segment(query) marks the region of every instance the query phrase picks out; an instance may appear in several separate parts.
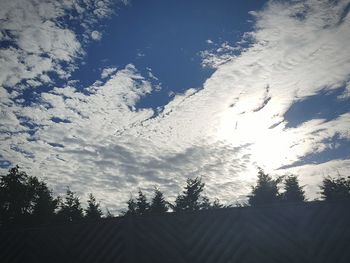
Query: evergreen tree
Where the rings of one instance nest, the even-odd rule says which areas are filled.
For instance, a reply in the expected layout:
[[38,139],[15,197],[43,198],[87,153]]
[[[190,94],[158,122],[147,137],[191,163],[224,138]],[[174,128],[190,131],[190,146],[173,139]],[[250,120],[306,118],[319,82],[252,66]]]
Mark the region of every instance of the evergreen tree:
[[350,200],[350,176],[346,177],[338,175],[338,177],[334,178],[328,177],[324,178],[323,183],[320,187],[321,189],[321,194],[323,199],[327,201],[346,200]]
[[150,206],[145,195],[144,195],[140,189],[139,189],[138,193],[138,197],[136,201],[137,206],[136,209],[137,214],[142,215],[146,214],[149,210]]
[[274,179],[273,179],[261,169],[260,170],[259,168],[257,185],[253,187],[252,188],[252,192],[250,196],[247,197],[249,197],[248,201],[251,206],[255,206],[274,203],[280,200],[280,196],[278,192],[278,184],[280,183],[281,179],[282,178]]
[[34,200],[32,213],[33,217],[33,222],[38,223],[46,223],[52,221],[55,215],[55,211],[57,208],[59,200],[58,198],[54,198],[51,191],[48,188],[45,182],[37,180],[37,178],[30,178],[29,183],[34,193]]
[[96,199],[91,192],[89,195],[88,204],[87,208],[85,210],[85,218],[90,219],[97,219],[101,218],[102,214],[103,214],[100,208],[100,204],[96,201]]
[[150,212],[154,214],[161,214],[167,212],[168,210],[167,202],[165,201],[163,193],[159,190],[160,189],[155,188],[154,193],[154,195],[151,202],[150,208]]
[[202,210],[217,209],[225,207],[220,203],[219,199],[216,198],[214,201],[215,202],[211,202],[208,197],[205,196],[200,199],[202,199],[200,203],[200,209]]
[[224,206],[224,205],[220,203],[220,200],[216,198],[212,204],[211,207],[215,209],[223,208],[227,206]]
[[114,215],[110,212],[108,208],[106,208],[106,216],[104,217],[109,218],[114,218]]
[[12,223],[19,223],[24,221],[25,217],[30,214],[31,203],[32,199],[31,195],[31,191],[28,186],[28,176],[25,172],[19,171],[19,167],[17,166],[10,169],[7,175],[1,176],[0,183],[0,201],[1,217],[0,219],[3,224]]
[[65,198],[65,200],[60,203],[60,207],[58,212],[57,213],[59,220],[65,221],[68,222],[78,221],[82,219],[83,217],[83,209],[81,206],[79,199],[74,192],[71,191],[68,186]]
[[134,200],[131,196],[127,202],[127,204],[128,210],[123,214],[126,215],[137,215],[137,204],[135,200]]
[[173,206],[174,211],[195,211],[200,209],[201,207],[201,194],[204,188],[205,183],[202,183],[201,178],[196,177],[198,178],[192,179],[187,179],[185,188],[182,194],[181,194],[176,198],[174,208]]
[[248,207],[249,206],[249,202],[243,201],[237,201],[233,204],[226,207],[238,207],[240,208],[244,207]]
[[9,170],[8,175],[1,176],[0,181],[0,224],[5,224],[3,225],[14,223],[19,224],[42,223],[49,222],[52,218],[57,205],[57,199],[54,199],[51,192],[48,188],[45,182],[41,181],[34,176],[29,176],[24,172],[19,170],[19,166],[15,166]]
[[303,189],[299,184],[297,177],[293,175],[289,175],[285,180],[284,189],[285,190],[283,194],[282,195],[283,201],[290,202],[304,202],[305,200],[305,193]]
[[201,210],[207,210],[212,208],[212,205],[208,197],[205,196],[201,198],[200,207]]

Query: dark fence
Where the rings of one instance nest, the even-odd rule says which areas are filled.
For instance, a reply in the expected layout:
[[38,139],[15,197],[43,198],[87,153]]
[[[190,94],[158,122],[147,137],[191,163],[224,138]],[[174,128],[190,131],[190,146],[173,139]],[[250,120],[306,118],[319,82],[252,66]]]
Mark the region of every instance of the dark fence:
[[0,232],[0,262],[118,262],[122,263],[157,262],[192,262],[210,263],[229,262],[249,263],[296,262],[313,262],[317,263],[326,262],[334,263],[339,262],[350,263],[350,205],[345,203],[330,204],[324,203],[309,203],[304,205],[269,206],[257,208],[239,208],[212,210],[193,213],[179,213],[160,216],[146,216],[106,219],[94,222],[45,227],[5,230]]

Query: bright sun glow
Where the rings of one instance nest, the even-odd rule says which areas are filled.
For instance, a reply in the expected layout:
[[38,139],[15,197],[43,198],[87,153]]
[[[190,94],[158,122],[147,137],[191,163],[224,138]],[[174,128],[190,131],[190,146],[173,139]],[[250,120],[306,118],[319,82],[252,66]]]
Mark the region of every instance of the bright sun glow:
[[241,114],[237,114],[236,110],[230,109],[222,114],[221,122],[221,126],[217,133],[218,139],[228,142],[235,145],[245,145],[249,143],[252,157],[257,165],[269,169],[275,169],[287,164],[290,164],[297,160],[297,154],[301,152],[292,149],[296,139],[295,133],[294,135],[292,131],[286,131],[283,123],[281,123],[276,127],[270,129],[273,117],[267,110],[259,112],[252,112]]

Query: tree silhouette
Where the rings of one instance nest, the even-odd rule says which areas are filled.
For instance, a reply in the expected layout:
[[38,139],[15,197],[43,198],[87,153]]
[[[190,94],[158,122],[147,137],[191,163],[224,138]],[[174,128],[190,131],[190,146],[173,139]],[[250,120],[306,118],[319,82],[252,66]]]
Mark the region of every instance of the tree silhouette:
[[87,202],[88,204],[87,208],[85,210],[85,218],[90,219],[97,219],[101,218],[102,214],[103,214],[100,208],[100,204],[96,201],[96,199],[91,192],[89,195],[89,198]]
[[108,218],[114,218],[114,216],[107,207],[106,209],[106,213],[105,217]]
[[136,210],[137,214],[141,215],[145,214],[149,211],[150,205],[147,201],[147,199],[145,195],[144,195],[140,189],[139,188],[138,194],[138,198],[136,200],[136,205],[137,203]]
[[134,197],[130,197],[128,201],[127,202],[127,211],[122,214],[129,216],[132,215],[137,215],[138,211],[137,213],[137,205],[136,201],[132,198]]
[[155,188],[154,191],[154,195],[151,201],[150,210],[151,213],[156,214],[161,214],[167,212],[168,210],[167,202],[166,202],[163,194],[159,189]]
[[323,199],[327,201],[345,200],[349,201],[350,199],[350,176],[346,177],[339,175],[335,178],[328,177],[324,178],[323,183],[320,187],[321,189],[321,194]]
[[203,190],[205,185],[199,177],[194,178],[196,179],[187,179],[186,183],[187,183],[182,194],[178,195],[177,199],[176,197],[174,208],[173,206],[174,211],[195,211],[201,209],[202,204],[201,199],[201,194]]
[[244,201],[237,201],[233,204],[225,207],[238,207],[240,208],[245,207],[249,207],[249,200],[248,202]]
[[208,197],[205,196],[201,198],[200,207],[201,210],[207,210],[212,208],[212,205]]
[[282,196],[283,201],[290,202],[303,202],[306,200],[305,197],[305,193],[302,186],[300,186],[297,178],[295,175],[291,175],[287,177],[284,182],[284,190],[285,190]]
[[[20,170],[18,165],[8,170],[8,174],[0,176],[0,226],[4,226],[10,224],[41,224],[49,222],[57,218],[58,220],[70,222],[80,220],[84,217],[85,210],[85,218],[97,219],[102,217],[102,212],[100,206],[95,197],[90,193],[86,209],[82,208],[78,197],[68,188],[64,199],[54,198],[52,192],[48,187],[46,183],[34,176],[29,176],[24,172]],[[148,213],[159,214],[167,212],[170,206],[175,211],[194,211],[208,209],[227,207],[222,205],[217,198],[214,202],[210,201],[208,197],[202,195],[205,185],[201,178],[187,179],[183,192],[176,197],[175,204],[166,203],[164,195],[159,189],[155,188],[151,203],[148,202],[145,194],[139,189],[137,199],[131,198],[127,201],[128,209],[123,215],[143,215]],[[280,201],[287,202],[306,202],[305,194],[303,187],[299,185],[297,176],[291,175],[284,178],[284,192],[280,195],[278,185],[284,177],[274,179],[259,168],[257,184],[252,187],[252,191],[248,198],[249,205],[254,206],[275,203]],[[340,176],[335,178],[329,177],[324,178],[322,185],[320,186],[322,198],[327,201],[344,200],[350,201],[350,177]],[[114,217],[107,208],[107,213],[106,217]],[[238,204],[235,206],[246,206],[246,204]],[[57,217],[55,212],[58,206]]]
[[65,200],[60,202],[60,207],[58,212],[57,213],[59,220],[65,221],[68,222],[78,221],[82,219],[83,217],[83,209],[81,206],[79,199],[75,194],[75,193],[71,191],[69,187],[67,187],[66,196],[65,195]]
[[33,211],[32,209],[33,221],[36,223],[46,223],[52,221],[55,215],[55,211],[58,205],[59,199],[53,197],[52,192],[48,188],[45,182],[41,181],[34,177],[29,178],[29,185],[33,190],[34,196]]
[[274,203],[280,200],[280,196],[278,192],[278,184],[280,183],[281,179],[282,178],[273,179],[261,169],[260,170],[259,168],[257,185],[253,187],[252,186],[252,191],[251,195],[248,196],[248,201],[251,206],[255,206]]
[[205,196],[201,198],[200,207],[201,210],[205,210],[214,209],[222,208],[225,206],[220,203],[219,199],[216,198],[214,201],[215,202],[211,202],[209,198]]
[[220,200],[216,198],[212,204],[211,203],[211,208],[217,209],[222,208],[227,206],[224,206],[224,205],[220,203]]
[[9,170],[8,175],[1,176],[0,181],[0,223],[4,225],[14,223],[19,224],[40,223],[49,222],[52,218],[57,205],[57,199],[54,199],[51,192],[47,187],[46,183],[33,176],[29,176],[24,172],[19,170],[19,166],[15,166]]
[[31,197],[31,192],[28,186],[28,176],[25,172],[19,171],[19,167],[17,166],[10,169],[7,175],[1,176],[0,183],[0,196],[1,216],[1,220],[4,224],[9,223],[17,223],[23,219],[30,214],[30,210],[32,198]]

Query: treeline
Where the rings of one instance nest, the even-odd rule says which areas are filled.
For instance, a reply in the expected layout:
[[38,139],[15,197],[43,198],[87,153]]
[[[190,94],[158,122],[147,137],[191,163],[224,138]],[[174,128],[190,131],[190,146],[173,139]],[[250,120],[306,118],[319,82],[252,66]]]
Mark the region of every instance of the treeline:
[[[45,182],[34,176],[29,176],[17,166],[10,169],[7,174],[0,177],[0,226],[5,227],[11,225],[37,225],[61,222],[75,222],[83,220],[96,220],[103,217],[114,217],[108,210],[103,214],[100,204],[91,192],[84,209],[78,196],[68,188],[65,195],[55,197]],[[271,204],[296,203],[306,202],[305,192],[299,182],[297,176],[292,175],[279,177],[275,179],[260,169],[258,173],[258,179],[245,203],[237,203],[230,205],[222,205],[218,199],[212,201],[204,195],[205,184],[201,178],[187,179],[183,191],[177,197],[174,203],[166,201],[164,194],[156,187],[150,201],[140,189],[136,198],[130,198],[127,202],[127,210],[121,214],[127,216],[151,214],[161,214],[169,212],[194,211],[237,206],[258,206]],[[350,201],[350,177],[339,176],[324,178],[319,190],[323,201]]]

